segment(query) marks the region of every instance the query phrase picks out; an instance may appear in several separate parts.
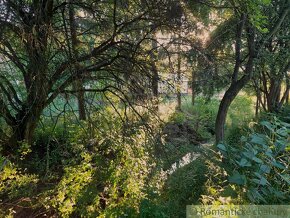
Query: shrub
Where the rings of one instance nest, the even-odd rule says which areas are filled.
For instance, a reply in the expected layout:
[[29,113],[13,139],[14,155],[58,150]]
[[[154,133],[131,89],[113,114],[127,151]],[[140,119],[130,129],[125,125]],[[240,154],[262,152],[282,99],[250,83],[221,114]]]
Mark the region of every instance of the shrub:
[[247,126],[245,122],[243,125],[237,126],[236,125],[229,128],[226,132],[226,142],[231,145],[235,146],[239,146],[237,145],[241,144],[241,138],[242,136],[247,134],[249,130],[248,125]]
[[32,174],[28,174],[24,172],[20,169],[18,168],[8,160],[2,157],[0,157],[0,167],[1,165],[0,174],[0,195],[1,199],[10,200],[16,199],[18,198],[30,196],[35,193],[37,185],[39,179],[38,179],[37,175]]
[[72,126],[71,131],[71,147],[79,153],[79,157],[70,162],[64,169],[64,174],[55,188],[52,201],[46,202],[52,207],[56,209],[62,217],[68,217],[72,216],[77,217],[117,217],[124,216],[135,217],[138,211],[138,206],[141,200],[146,195],[143,191],[146,184],[145,180],[150,172],[152,162],[150,160],[150,150],[147,149],[150,141],[145,129],[141,126],[129,126],[127,125],[125,129],[121,119],[112,111],[108,110],[105,117],[100,114],[96,114],[90,122],[83,122],[84,128]]
[[253,131],[248,137],[242,137],[242,146],[238,147],[219,144],[218,147],[223,155],[224,161],[223,165],[225,168],[229,175],[228,181],[236,187],[250,202],[258,204],[262,203],[273,204],[290,203],[289,192],[290,182],[289,165],[290,161],[289,156],[290,145],[289,140],[290,128],[290,124],[281,121],[274,117],[271,121],[262,121],[258,129],[263,130],[260,132]]

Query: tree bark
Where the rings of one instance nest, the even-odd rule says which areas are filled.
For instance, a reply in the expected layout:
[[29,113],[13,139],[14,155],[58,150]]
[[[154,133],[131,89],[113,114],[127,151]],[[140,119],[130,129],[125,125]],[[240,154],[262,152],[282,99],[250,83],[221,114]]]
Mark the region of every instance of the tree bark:
[[260,100],[259,96],[256,96],[256,100],[255,111],[255,117],[257,117],[259,113],[260,104]]
[[152,78],[152,92],[154,97],[157,98],[158,98],[158,80],[159,76],[158,78],[158,73],[155,61],[153,64],[152,62],[152,75],[153,73]]
[[191,84],[192,88],[192,93],[191,98],[192,96],[191,101],[192,99],[192,105],[196,104],[195,103],[195,96],[196,98],[195,87],[196,75],[195,68],[192,72],[192,80]]
[[177,96],[177,105],[176,109],[179,110],[181,110],[181,51],[180,44],[178,44],[177,65],[177,94],[176,92]]
[[238,94],[240,91],[247,83],[250,79],[249,75],[246,75],[236,82],[232,83],[228,90],[225,93],[221,101],[218,112],[215,125],[216,138],[216,142],[217,144],[224,141],[224,128],[226,120],[227,113],[230,106],[232,102]]
[[23,116],[22,119],[18,119],[17,123],[13,126],[13,133],[10,139],[10,141],[12,145],[16,145],[22,142],[24,142],[30,145],[34,142],[33,141],[34,132],[37,126],[37,124],[40,118],[40,113],[35,113],[30,113]]
[[[73,9],[73,4],[74,0],[70,0],[69,10],[70,30],[71,34],[72,52],[72,58],[76,60],[78,57],[78,50],[79,41],[77,38],[76,24],[74,8]],[[81,120],[86,120],[85,98],[85,92],[80,90],[83,90],[83,84],[82,80],[78,78],[73,84],[73,88],[76,90],[78,90],[76,95],[78,104],[79,118]],[[78,74],[79,68],[78,64],[74,64],[74,72],[75,70],[77,75],[77,72]]]
[[[156,64],[157,58],[155,53],[157,48],[157,42],[153,34],[152,47],[151,62],[152,78],[151,82],[153,98],[154,96],[155,100],[158,100],[158,82],[159,78],[158,71]],[[158,105],[158,102],[155,103]]]
[[279,104],[280,100],[280,96],[281,86],[282,81],[280,81],[274,78],[271,78],[270,83],[269,94],[267,95],[267,99],[268,111],[271,112],[276,112],[278,109]]

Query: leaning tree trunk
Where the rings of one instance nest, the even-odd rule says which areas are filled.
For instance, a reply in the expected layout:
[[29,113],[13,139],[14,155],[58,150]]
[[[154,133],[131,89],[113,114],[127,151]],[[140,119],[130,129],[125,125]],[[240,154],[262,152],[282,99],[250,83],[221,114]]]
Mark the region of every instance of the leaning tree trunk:
[[231,84],[231,85],[227,91],[225,93],[221,101],[218,112],[215,125],[216,137],[216,143],[218,143],[224,141],[224,130],[226,119],[227,113],[230,106],[232,102],[238,94],[240,91],[247,83],[250,79],[250,75],[245,75],[239,80]]
[[[28,91],[27,99],[23,104],[21,110],[16,114],[12,128],[13,132],[10,141],[11,145],[17,145],[23,142],[27,143],[31,145],[33,141],[33,136],[41,115],[43,111],[46,106],[47,95],[48,91],[48,85],[46,82],[46,77],[48,69],[45,58],[45,55],[38,51],[40,50],[33,49],[33,52],[30,53],[30,63],[28,67],[29,74]],[[38,66],[37,68],[34,66]]]

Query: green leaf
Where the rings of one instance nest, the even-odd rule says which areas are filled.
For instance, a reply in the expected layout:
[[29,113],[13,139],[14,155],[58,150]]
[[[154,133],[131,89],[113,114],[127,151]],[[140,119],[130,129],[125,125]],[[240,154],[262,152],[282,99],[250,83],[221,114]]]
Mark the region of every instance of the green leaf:
[[223,151],[227,151],[227,150],[224,144],[218,144],[217,147],[218,148]]
[[236,198],[237,196],[237,191],[233,189],[229,184],[228,187],[227,185],[221,193],[221,196],[224,197],[231,197]]
[[241,136],[241,140],[242,142],[246,142],[247,141],[247,137],[243,136]]
[[273,157],[274,159],[273,154],[273,153],[271,149],[269,148],[268,148],[265,153],[268,157],[272,159]]
[[238,162],[237,162],[239,166],[244,167],[252,166],[252,165],[247,159],[243,158]]
[[253,157],[252,161],[253,160],[257,163],[263,163],[263,162],[260,158],[254,157]]
[[254,172],[254,176],[255,174],[259,179],[262,178],[262,175],[256,172]]
[[264,146],[266,145],[266,141],[262,135],[258,134],[252,134],[251,139],[251,141],[249,142]]
[[259,123],[263,126],[264,126],[272,132],[274,131],[274,129],[271,123],[267,121],[263,121]]
[[264,164],[262,166],[261,164],[260,170],[264,173],[270,173],[271,168],[268,166]]
[[290,185],[290,175],[288,174],[285,175],[279,174],[282,179],[287,182],[288,185]]
[[281,128],[276,131],[277,133],[278,134],[284,137],[287,137],[288,136],[288,132],[286,128],[284,127]]
[[257,200],[261,200],[265,203],[266,201],[263,197],[259,192],[258,189],[254,188],[250,188],[248,192],[247,191],[247,195],[251,202],[257,202]]
[[245,185],[246,183],[246,179],[245,175],[240,174],[239,172],[235,171],[232,176],[229,177],[229,182],[232,183],[240,185]]
[[265,5],[269,5],[271,2],[271,0],[262,0],[262,3]]
[[285,166],[278,162],[277,163],[275,159],[273,162],[272,160],[272,165],[280,169],[283,169],[284,171],[285,167]]
[[285,126],[286,127],[290,128],[290,124],[285,122],[280,121],[281,125]]
[[278,151],[277,152],[279,153],[285,150],[286,146],[286,142],[281,140],[277,140],[275,143],[275,145]]
[[251,180],[259,185],[263,185],[263,186],[267,184],[268,182],[265,177],[261,177],[260,179],[253,179]]
[[254,156],[255,158],[255,154],[253,152],[249,151],[245,152],[242,152],[243,155],[251,160],[253,159]]

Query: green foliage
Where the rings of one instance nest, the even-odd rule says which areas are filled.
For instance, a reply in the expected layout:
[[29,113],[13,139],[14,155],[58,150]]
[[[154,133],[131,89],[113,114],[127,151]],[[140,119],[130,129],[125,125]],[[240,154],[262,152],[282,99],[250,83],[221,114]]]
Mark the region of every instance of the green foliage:
[[226,141],[228,144],[235,145],[235,146],[241,143],[241,136],[242,136],[248,133],[248,126],[246,124],[242,124],[244,125],[238,126],[234,125],[233,127],[229,127],[226,131]]
[[266,5],[267,7],[271,2],[271,0],[263,0],[255,1],[249,0],[248,2],[247,0],[245,6],[247,7],[247,11],[249,15],[251,22],[261,33],[266,33],[270,30],[267,29],[268,20],[268,18],[267,14],[263,11],[263,7],[264,9]]
[[206,139],[210,139],[215,130],[215,118],[217,114],[218,110],[219,102],[218,100],[213,98],[214,99],[209,100],[203,97],[197,97],[194,105],[192,105],[188,102],[185,103],[182,108],[186,117],[186,120],[191,124],[195,131],[197,131],[202,137]]
[[169,118],[169,122],[172,122],[178,124],[183,124],[186,120],[187,119],[186,115],[182,112],[177,111]]
[[181,168],[175,172],[171,175],[169,177],[164,186],[163,191],[161,204],[166,206],[168,211],[169,217],[186,217],[186,205],[194,204],[198,203],[198,201],[204,191],[204,185],[206,181],[206,176],[207,168],[202,157],[193,162]]
[[166,207],[162,207],[153,203],[147,199],[146,199],[144,200],[143,200],[140,206],[140,212],[139,217],[142,218],[158,217],[159,218],[169,218],[169,217],[166,213]]
[[227,118],[226,123],[226,128],[225,135],[227,143],[231,145],[236,145],[241,143],[240,138],[248,133],[248,123],[253,119],[254,115],[253,106],[253,102],[251,98],[251,96],[245,95],[238,95],[234,100],[231,105],[229,109]]
[[258,127],[259,132],[254,131],[247,137],[242,137],[242,145],[237,147],[234,145],[227,146],[221,144],[217,146],[223,156],[226,169],[229,175],[228,181],[234,185],[245,189],[244,197],[253,203],[263,203],[274,204],[288,203],[290,202],[289,195],[289,177],[289,149],[290,145],[289,140],[290,128],[290,124],[280,121],[275,117],[270,121],[262,121]]
[[[222,159],[220,155],[216,151],[209,148],[204,153],[205,157],[205,165],[209,171],[206,175],[207,180],[206,181],[204,187],[205,190],[201,196],[200,201],[202,204],[209,205],[216,205],[225,204],[223,205],[232,204],[245,204],[244,198],[241,198],[239,190],[235,186],[231,184],[227,181],[227,173],[222,163]],[[219,149],[224,150],[226,149],[223,144],[218,145]]]
[[125,130],[121,119],[116,116],[113,111],[107,110],[107,116],[105,117],[100,114],[96,114],[90,122],[83,122],[84,128],[73,126],[70,131],[72,148],[79,152],[79,158],[74,158],[64,170],[64,174],[53,191],[54,196],[52,201],[47,202],[51,207],[56,209],[62,217],[78,216],[89,217],[114,217],[127,216],[132,217],[137,214],[139,202],[144,196],[143,190],[145,186],[145,180],[151,168],[149,157],[149,150],[146,149],[150,140],[146,135],[146,131],[140,127],[133,127],[127,126]]
[[23,160],[27,154],[28,154],[32,151],[31,149],[31,145],[27,144],[29,143],[23,142],[22,142],[19,147],[18,152],[20,155],[20,159]]
[[145,218],[154,217],[166,218],[171,217],[173,218],[184,217],[186,216],[186,205],[193,204],[197,204],[201,196],[205,189],[204,185],[206,181],[207,168],[205,164],[205,159],[199,158],[193,162],[183,167],[178,169],[170,175],[169,174],[167,179],[160,190],[160,193],[154,192],[150,192],[146,197],[141,203],[140,208],[140,216]]
[[290,104],[285,104],[284,107],[283,106],[280,112],[279,110],[279,114],[278,112],[277,116],[281,121],[285,122],[290,123]]
[[253,118],[254,114],[254,106],[251,96],[245,95],[239,95],[235,98],[230,106],[228,113],[227,122],[226,121],[227,126],[231,127],[236,126],[240,126],[246,123],[247,123]]
[[[153,138],[141,123],[136,122],[137,118],[130,114],[131,119],[124,123],[114,110],[107,108],[103,111],[106,115],[99,113],[95,114],[90,121],[78,124],[71,124],[64,127],[60,121],[56,126],[50,125],[38,130],[35,144],[31,147],[34,152],[25,154],[31,148],[24,145],[20,151],[25,159],[18,159],[21,167],[16,167],[1,157],[0,166],[5,166],[1,169],[0,192],[1,199],[13,200],[21,198],[34,199],[28,208],[36,208],[61,217],[136,217],[139,210],[138,206],[145,195],[146,181],[154,163],[151,153]],[[8,206],[0,212],[8,215],[9,209],[13,210],[13,206]],[[22,169],[28,167],[28,172],[38,172],[40,176],[27,173]],[[19,206],[25,206],[24,202],[19,202]]]
[[[43,118],[42,121],[45,125],[41,126],[36,130],[34,143],[32,144],[30,148],[33,152],[26,155],[21,163],[21,166],[26,168],[30,171],[35,171],[33,170],[38,169],[38,174],[43,175],[47,174],[49,172],[62,172],[62,168],[71,162],[71,160],[78,156],[79,154],[70,144],[70,136],[68,131],[69,127],[66,123],[72,123],[72,120],[65,120],[61,118],[57,121],[51,121],[53,120]],[[70,116],[67,114],[68,118]]]
[[1,165],[0,176],[0,193],[1,199],[11,200],[23,197],[30,196],[35,193],[37,185],[38,180],[39,180],[37,175],[29,174],[25,173],[18,168],[9,161],[3,158],[1,158],[0,165]]

